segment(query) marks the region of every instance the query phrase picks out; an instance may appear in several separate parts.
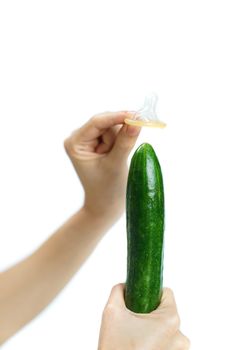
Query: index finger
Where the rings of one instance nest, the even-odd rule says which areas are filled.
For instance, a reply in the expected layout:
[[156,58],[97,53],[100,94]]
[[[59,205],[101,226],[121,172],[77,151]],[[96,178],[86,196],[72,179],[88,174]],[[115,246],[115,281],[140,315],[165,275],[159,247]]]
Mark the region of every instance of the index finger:
[[116,306],[125,307],[124,295],[125,283],[118,283],[117,285],[113,286],[113,288],[112,289],[106,305],[107,306],[112,305]]
[[124,111],[119,111],[117,112],[106,112],[94,115],[89,121],[80,128],[76,130],[72,133],[72,138],[81,137],[83,141],[84,140],[91,140],[96,138],[102,135],[105,130],[116,125],[123,124],[124,124],[125,117],[130,118],[131,115],[130,112]]

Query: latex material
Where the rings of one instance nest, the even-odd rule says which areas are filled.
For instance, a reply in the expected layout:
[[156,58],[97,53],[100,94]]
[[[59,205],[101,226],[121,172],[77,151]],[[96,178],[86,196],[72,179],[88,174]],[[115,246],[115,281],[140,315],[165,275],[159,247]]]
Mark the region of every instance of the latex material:
[[143,126],[152,127],[163,128],[167,125],[163,121],[159,120],[157,116],[156,109],[158,98],[158,96],[154,93],[148,94],[145,98],[144,104],[142,108],[135,112],[131,112],[129,113],[133,115],[133,118],[127,118],[125,119],[125,123],[129,125]]

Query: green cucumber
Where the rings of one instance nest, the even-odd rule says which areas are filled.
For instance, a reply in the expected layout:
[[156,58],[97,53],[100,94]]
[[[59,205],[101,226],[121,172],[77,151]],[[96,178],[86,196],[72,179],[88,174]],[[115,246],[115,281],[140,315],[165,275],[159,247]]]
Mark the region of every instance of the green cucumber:
[[164,198],[163,179],[159,161],[152,146],[148,143],[144,143],[137,148],[131,160],[127,183],[126,200],[127,241],[127,275],[124,294],[126,307],[130,310],[136,313],[148,313],[156,309],[160,303],[162,294],[163,277],[164,217]]

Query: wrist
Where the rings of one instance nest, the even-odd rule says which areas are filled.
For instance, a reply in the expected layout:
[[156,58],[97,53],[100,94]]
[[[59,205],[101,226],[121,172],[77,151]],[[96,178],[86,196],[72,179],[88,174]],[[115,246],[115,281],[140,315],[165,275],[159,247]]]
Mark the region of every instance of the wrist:
[[105,226],[112,226],[115,222],[119,220],[119,219],[122,215],[124,211],[124,207],[117,206],[115,209],[111,207],[111,209],[107,208],[106,209],[102,208],[94,208],[90,206],[86,203],[84,203],[82,209],[82,210],[85,214],[91,221],[99,224]]

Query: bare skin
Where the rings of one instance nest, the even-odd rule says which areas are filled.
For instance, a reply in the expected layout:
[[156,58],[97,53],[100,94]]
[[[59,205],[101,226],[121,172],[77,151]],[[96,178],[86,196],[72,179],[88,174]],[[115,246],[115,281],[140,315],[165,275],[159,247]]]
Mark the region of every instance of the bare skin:
[[177,310],[176,304],[172,290],[168,288],[164,288],[161,302],[158,308],[151,313],[145,314],[134,313],[126,308],[124,300],[124,284],[121,283],[113,287],[108,301],[103,312],[99,338],[98,350],[121,350],[119,349],[129,350],[188,350],[190,346],[190,340],[179,330],[180,324],[180,319]]
[[72,133],[64,142],[65,149],[82,183],[85,193],[85,199],[82,207],[71,217],[41,246],[27,258],[7,270],[0,273],[0,345],[8,339],[43,310],[63,288],[79,269],[104,235],[122,214],[124,210],[124,199],[128,168],[127,167],[127,158],[137,139],[141,128],[123,125],[127,114],[124,110],[119,112],[107,112],[96,115],[80,128]]
[[[83,186],[85,194],[83,206],[58,229],[52,236],[27,258],[0,274],[0,344],[2,344],[42,311],[56,296],[70,280],[79,269],[107,231],[121,216],[125,208],[125,193],[128,173],[127,158],[135,143],[140,132],[140,127],[133,126],[124,124],[124,119],[132,117],[125,111],[118,112],[106,112],[94,116],[84,125],[72,133],[64,142],[65,149]],[[189,348],[189,341],[179,330],[179,320],[173,296],[169,289],[165,289],[161,306],[153,313],[146,315],[135,314],[126,309],[123,297],[123,284],[119,284],[113,288],[108,302],[103,313],[98,350],[117,350],[121,349],[130,350],[185,350]],[[139,333],[143,337],[138,337]]]

